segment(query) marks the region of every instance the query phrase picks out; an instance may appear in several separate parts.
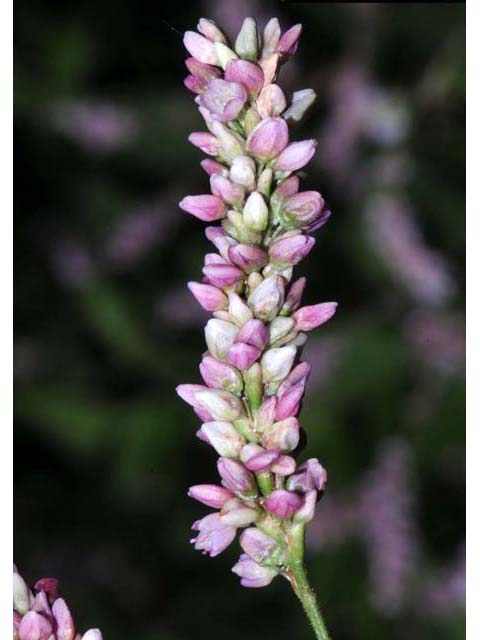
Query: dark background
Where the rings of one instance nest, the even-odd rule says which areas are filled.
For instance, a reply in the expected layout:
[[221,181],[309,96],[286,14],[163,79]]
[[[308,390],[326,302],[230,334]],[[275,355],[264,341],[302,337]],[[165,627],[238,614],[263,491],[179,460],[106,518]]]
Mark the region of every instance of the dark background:
[[284,28],[301,21],[305,28],[298,54],[279,79],[286,89],[315,88],[319,100],[294,137],[316,137],[320,143],[304,184],[321,191],[330,203],[334,217],[318,234],[317,248],[298,270],[309,275],[307,302],[339,300],[337,318],[313,334],[305,354],[314,371],[302,416],[309,435],[308,454],[318,456],[329,472],[329,488],[309,532],[308,567],[335,640],[419,639],[454,640],[464,637],[464,5],[443,3],[369,4],[286,3],[222,0],[168,4],[106,0],[97,3],[20,0],[16,4],[15,39],[15,558],[29,583],[44,575],[57,575],[81,630],[98,625],[110,640],[150,640],[310,638],[310,631],[286,582],[280,579],[264,590],[244,590],[230,570],[239,552],[236,543],[217,559],[205,559],[189,546],[190,523],[206,510],[186,497],[188,485],[215,480],[214,455],[194,437],[198,420],[173,392],[178,382],[199,382],[197,364],[204,345],[201,327],[207,318],[185,289],[185,281],[198,278],[203,254],[210,249],[201,224],[177,208],[181,196],[206,192],[209,184],[198,164],[202,154],[186,142],[187,134],[204,126],[183,83],[185,53],[179,32],[193,28],[201,15],[213,17],[233,36],[247,14],[264,21],[276,14]]

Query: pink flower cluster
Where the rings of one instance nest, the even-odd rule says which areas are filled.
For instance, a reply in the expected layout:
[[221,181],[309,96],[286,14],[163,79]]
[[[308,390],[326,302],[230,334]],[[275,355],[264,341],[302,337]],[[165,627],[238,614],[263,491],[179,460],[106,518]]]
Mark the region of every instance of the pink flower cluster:
[[102,640],[103,637],[99,629],[90,629],[83,635],[76,632],[74,622],[68,607],[63,598],[58,597],[59,586],[56,578],[45,578],[38,580],[31,591],[14,566],[13,579],[13,640]]
[[253,18],[246,18],[233,45],[212,20],[200,19],[197,32],[186,32],[183,42],[191,56],[185,61],[189,72],[184,84],[196,95],[196,103],[209,131],[190,134],[189,141],[211,157],[200,162],[210,179],[211,194],[186,196],[179,204],[182,209],[205,222],[221,221],[219,226],[208,226],[205,233],[218,252],[206,254],[201,282],[189,282],[188,287],[203,309],[213,313],[204,330],[208,349],[199,367],[204,384],[181,384],[176,391],[190,405],[203,423],[196,435],[219,454],[217,465],[222,485],[203,484],[190,487],[189,496],[216,510],[193,524],[195,548],[215,557],[235,539],[237,529],[243,528],[239,541],[244,552],[233,569],[245,587],[267,586],[277,574],[285,574],[290,527],[306,524],[314,516],[315,504],[325,488],[327,473],[315,457],[297,466],[302,433],[298,416],[311,365],[299,361],[307,332],[328,321],[336,311],[335,301],[301,307],[305,278],[292,281],[293,267],[310,253],[316,240],[309,234],[323,225],[330,215],[321,195],[314,191],[299,192],[299,177],[294,173],[305,166],[315,153],[315,140],[290,141],[289,125],[298,122],[316,97],[312,89],[300,90],[287,99],[276,80],[280,66],[295,52],[302,27],[298,24],[282,34],[277,18],[270,19],[261,35]]

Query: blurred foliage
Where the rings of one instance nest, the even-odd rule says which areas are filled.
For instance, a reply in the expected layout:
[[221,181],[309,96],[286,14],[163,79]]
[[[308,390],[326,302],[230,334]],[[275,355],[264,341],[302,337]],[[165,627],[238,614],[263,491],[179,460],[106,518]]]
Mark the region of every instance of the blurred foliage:
[[[217,559],[207,561],[188,545],[190,522],[205,510],[185,497],[188,485],[215,480],[214,456],[194,436],[198,421],[174,395],[175,384],[198,381],[197,363],[203,349],[202,316],[182,293],[185,280],[197,278],[208,245],[200,225],[176,208],[181,195],[205,192],[208,181],[198,165],[200,154],[185,141],[189,131],[203,128],[191,96],[182,86],[184,53],[179,32],[193,28],[199,15],[229,15],[233,24],[249,12],[262,18],[277,14],[283,26],[302,21],[305,28],[297,61],[284,78],[291,88],[314,87],[319,103],[295,135],[323,140],[336,108],[335,83],[347,61],[360,61],[366,74],[364,87],[375,102],[378,92],[399,98],[409,126],[392,141],[363,133],[352,136],[347,151],[355,157],[342,171],[334,169],[328,153],[312,165],[304,185],[324,192],[335,215],[318,236],[318,249],[299,270],[309,275],[307,302],[338,299],[339,317],[320,331],[312,367],[327,368],[306,401],[302,421],[309,434],[308,451],[327,465],[332,495],[351,490],[375,462],[380,443],[393,436],[406,442],[412,453],[412,487],[420,557],[413,569],[411,598],[393,614],[371,605],[368,557],[364,544],[352,536],[336,544],[311,545],[309,570],[336,640],[417,639],[453,640],[464,637],[462,607],[427,613],[417,601],[425,580],[451,564],[464,538],[464,387],[462,350],[464,287],[464,6],[452,3],[292,3],[190,2],[164,6],[151,2],[58,3],[51,0],[21,0],[16,3],[15,50],[16,227],[15,312],[15,521],[16,559],[23,574],[32,581],[43,575],[58,575],[81,629],[98,626],[114,640],[183,640],[189,638],[310,638],[309,630],[286,582],[279,579],[261,592],[241,589],[229,570],[238,551],[233,546]],[[433,303],[415,296],[382,253],[372,247],[366,210],[374,192],[387,193],[407,204],[423,242],[446,262],[452,282],[448,296]],[[382,184],[371,167],[383,167],[397,154],[407,163],[406,177]],[[347,131],[354,108],[347,96],[338,130]],[[426,313],[430,323],[421,336],[409,320]],[[454,321],[454,334],[428,333],[445,320]],[[362,117],[374,114],[369,131],[380,125],[374,102]],[[325,348],[338,345],[330,359]]]

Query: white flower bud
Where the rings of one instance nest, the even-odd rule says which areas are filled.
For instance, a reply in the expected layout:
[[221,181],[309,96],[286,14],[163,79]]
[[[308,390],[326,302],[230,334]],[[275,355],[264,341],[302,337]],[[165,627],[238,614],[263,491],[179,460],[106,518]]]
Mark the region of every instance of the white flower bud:
[[230,60],[237,59],[238,57],[235,52],[222,42],[215,42],[214,45],[215,51],[217,55],[219,62],[223,69],[225,69],[227,65]]
[[245,204],[243,211],[243,215],[245,223],[248,227],[256,231],[263,231],[267,228],[269,216],[268,207],[263,197],[259,192],[253,191],[249,196]]
[[209,352],[216,358],[220,360],[226,360],[227,354],[234,341],[238,328],[232,323],[222,320],[214,318],[209,320],[205,328],[205,337]]
[[220,390],[209,389],[200,391],[195,394],[195,398],[202,407],[211,414],[215,421],[222,421],[231,422],[237,419],[243,415],[244,411],[242,403],[236,396],[226,391]]
[[240,31],[235,42],[235,50],[240,57],[249,60],[256,60],[258,51],[258,36],[256,22],[252,17],[245,18]]
[[274,348],[265,352],[261,360],[262,372],[263,380],[266,382],[280,382],[289,374],[295,358],[297,349],[293,346],[285,346],[287,347]]
[[218,421],[214,421],[202,424],[201,430],[208,440],[210,444],[217,452],[220,456],[227,457],[238,457],[245,444],[245,440],[238,432],[230,422]]
[[268,277],[259,284],[250,295],[248,299],[248,304],[257,318],[266,321],[270,321],[274,319],[283,304],[284,298],[284,280],[279,276],[273,275]]

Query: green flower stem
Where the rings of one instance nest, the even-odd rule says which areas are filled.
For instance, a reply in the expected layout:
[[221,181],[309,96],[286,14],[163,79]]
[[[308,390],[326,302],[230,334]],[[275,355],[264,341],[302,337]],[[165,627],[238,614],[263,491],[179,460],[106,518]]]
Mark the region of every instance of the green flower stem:
[[315,594],[311,588],[308,582],[304,566],[304,548],[305,524],[294,524],[290,530],[288,537],[289,559],[288,563],[287,574],[290,579],[292,588],[299,599],[312,626],[316,636],[317,640],[331,640],[321,613],[318,606]]

